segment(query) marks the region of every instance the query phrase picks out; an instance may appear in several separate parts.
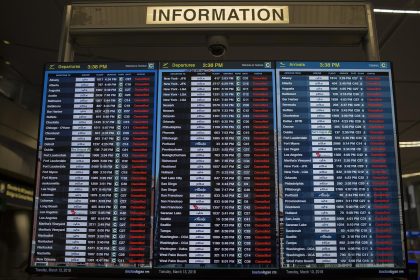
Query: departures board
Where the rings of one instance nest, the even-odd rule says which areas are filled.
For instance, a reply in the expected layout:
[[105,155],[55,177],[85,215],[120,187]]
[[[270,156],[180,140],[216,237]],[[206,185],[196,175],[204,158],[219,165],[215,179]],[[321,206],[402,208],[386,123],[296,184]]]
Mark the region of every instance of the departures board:
[[31,272],[79,275],[114,275],[154,277],[293,277],[335,276],[342,274],[389,276],[404,275],[406,266],[393,90],[390,62],[210,61],[206,62],[86,63],[55,63],[46,66],[40,126],[33,232],[30,266]]

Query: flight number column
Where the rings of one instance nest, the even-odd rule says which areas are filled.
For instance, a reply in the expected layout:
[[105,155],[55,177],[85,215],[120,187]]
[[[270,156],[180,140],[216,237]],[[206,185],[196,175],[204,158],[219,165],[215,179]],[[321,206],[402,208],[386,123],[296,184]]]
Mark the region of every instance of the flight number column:
[[117,133],[117,105],[118,79],[115,74],[97,74],[95,78],[94,103],[92,121],[93,119],[92,132],[92,147],[90,172],[89,191],[88,224],[86,262],[98,265],[110,265],[115,263],[116,252],[112,253],[113,231],[115,235],[115,229],[112,228],[113,216],[113,202],[114,190],[119,188],[118,182],[114,182],[114,171],[116,167],[119,169],[119,164],[115,161]]

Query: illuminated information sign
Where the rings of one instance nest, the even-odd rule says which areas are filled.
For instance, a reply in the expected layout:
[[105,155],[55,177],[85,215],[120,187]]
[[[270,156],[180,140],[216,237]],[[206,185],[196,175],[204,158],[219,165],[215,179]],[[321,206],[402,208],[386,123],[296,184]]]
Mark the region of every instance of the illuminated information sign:
[[385,62],[253,62],[226,61],[222,62],[172,62],[81,64],[51,64],[46,67],[40,132],[31,261],[31,272],[101,275],[105,274],[153,277],[216,276],[220,274],[245,277],[307,275],[321,274],[328,275],[350,272],[368,275],[392,276],[404,274],[405,260],[394,107],[390,64]]

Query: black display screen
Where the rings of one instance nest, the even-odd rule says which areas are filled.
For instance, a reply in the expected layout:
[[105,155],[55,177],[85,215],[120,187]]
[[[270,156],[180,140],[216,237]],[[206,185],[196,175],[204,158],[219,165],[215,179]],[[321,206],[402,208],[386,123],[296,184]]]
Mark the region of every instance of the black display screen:
[[34,272],[93,275],[117,275],[153,277],[213,277],[217,276],[276,277],[330,275],[352,271],[363,274],[387,276],[404,275],[405,257],[393,92],[390,62],[253,62],[225,61],[221,62],[172,62],[81,64],[50,64],[46,66],[40,130],[34,222],[30,269]]

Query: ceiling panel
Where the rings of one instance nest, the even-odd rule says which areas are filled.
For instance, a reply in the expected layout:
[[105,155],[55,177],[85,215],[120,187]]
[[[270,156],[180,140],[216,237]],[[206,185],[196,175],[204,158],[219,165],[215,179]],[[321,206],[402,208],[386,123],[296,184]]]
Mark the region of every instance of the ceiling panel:
[[[411,121],[416,120],[420,120],[420,83],[413,84],[401,83],[396,83],[395,88],[396,105],[397,111],[397,116],[398,120],[407,120]],[[396,72],[394,69],[394,73]]]
[[400,133],[399,137],[400,139],[400,141],[420,141],[420,121],[417,121],[415,124],[409,127],[408,127],[404,130],[399,129]]
[[394,76],[397,81],[416,81],[420,82],[420,77],[418,73],[420,53],[420,36],[418,36],[418,32],[420,32],[420,15],[407,15],[399,28],[393,34],[381,50],[381,58],[384,60],[389,60],[393,62],[394,70]]
[[24,0],[2,0],[0,3],[0,33],[1,39],[6,39],[12,42],[31,46],[58,49],[58,40],[61,29],[61,25],[62,11],[58,4],[53,0],[32,1]]
[[416,172],[420,172],[420,149],[418,148],[406,148],[404,149],[400,149],[401,168],[402,174],[412,173]]
[[410,129],[411,127],[416,125],[417,123],[417,121],[408,121],[398,120],[398,131],[400,135],[400,136],[406,131]]

